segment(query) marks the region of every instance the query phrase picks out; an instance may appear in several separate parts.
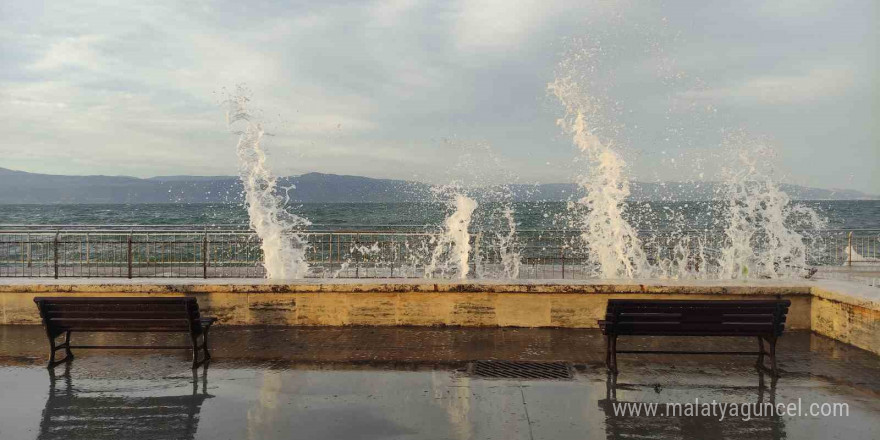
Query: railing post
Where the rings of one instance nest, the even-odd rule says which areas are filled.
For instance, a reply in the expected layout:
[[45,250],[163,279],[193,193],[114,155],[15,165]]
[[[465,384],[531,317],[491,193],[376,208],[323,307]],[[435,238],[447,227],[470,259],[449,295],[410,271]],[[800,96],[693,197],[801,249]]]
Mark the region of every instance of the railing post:
[[561,271],[562,279],[565,279],[565,249],[563,246],[561,249]]
[[133,231],[127,236],[127,276],[130,280],[133,276],[133,264],[132,239]]
[[344,263],[342,258],[344,250],[343,249],[342,235],[336,235],[336,260],[339,267],[339,273],[343,272],[342,271],[342,266]]
[[54,278],[57,279],[59,278],[59,254],[58,250],[59,244],[59,238],[60,232],[56,232],[53,242],[53,256]]
[[203,238],[202,254],[203,262],[203,279],[207,279],[208,261],[208,233],[206,229]]
[[[334,262],[338,263],[340,258],[339,255],[341,250],[339,241],[339,238],[332,232],[329,233],[330,249],[329,259],[330,261],[330,274],[332,277],[335,265]],[[336,245],[336,255],[334,261],[334,253],[333,248],[334,250],[333,242],[335,238],[337,240]]]
[[392,238],[391,244],[390,249],[391,247],[391,252],[390,273],[390,278],[394,278],[394,270],[397,254],[397,242]]
[[[357,252],[359,256],[359,233],[357,233],[355,239],[354,253],[355,252]],[[360,262],[357,256],[354,256],[356,267],[356,278],[359,278],[359,270]]]
[[848,235],[848,266],[851,267],[852,265],[853,243],[853,233],[851,230]]
[[326,278],[328,272],[332,274],[333,268],[333,237],[332,233],[328,233],[327,237],[328,239],[328,252],[326,256],[327,265],[325,269],[323,277]]
[[32,254],[31,235],[29,232],[27,235],[26,253],[27,265],[28,268],[32,267]]

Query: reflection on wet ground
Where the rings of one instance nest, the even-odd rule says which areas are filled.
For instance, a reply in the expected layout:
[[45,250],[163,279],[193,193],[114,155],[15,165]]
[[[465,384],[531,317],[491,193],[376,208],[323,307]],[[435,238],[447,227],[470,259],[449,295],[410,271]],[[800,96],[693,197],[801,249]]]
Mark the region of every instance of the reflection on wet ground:
[[[880,357],[807,332],[788,333],[779,341],[781,377],[775,381],[753,369],[754,360],[741,357],[687,356],[620,357],[620,376],[607,376],[603,367],[603,342],[598,331],[562,329],[361,328],[218,327],[211,364],[194,372],[189,369],[188,352],[80,351],[74,361],[51,374],[44,368],[47,347],[41,327],[8,326],[0,328],[0,439],[126,438],[131,439],[534,439],[728,438],[735,439],[880,438]],[[699,402],[754,403],[847,403],[848,417],[795,416],[757,416],[750,418],[626,416],[615,413],[615,405],[640,402],[688,403]],[[464,372],[468,360],[570,361],[577,371],[572,380],[551,381],[471,378]],[[719,339],[633,338],[620,343],[644,349],[686,345],[699,349],[751,349],[752,340]],[[177,343],[173,336],[84,335],[77,343],[135,340]]]
[[192,394],[157,395],[120,392],[114,389],[92,389],[86,390],[74,387],[71,372],[72,363],[63,366],[64,374],[59,377],[54,369],[47,373],[50,379],[49,394],[42,415],[38,439],[113,439],[122,437],[159,439],[164,438],[195,439],[202,403],[211,396],[207,393],[207,367],[202,368],[201,381],[197,369],[192,370]]
[[[783,418],[776,414],[754,416],[750,414],[748,418],[711,416],[695,415],[685,415],[683,411],[667,417],[626,417],[614,412],[614,406],[634,404],[617,398],[617,390],[637,390],[641,388],[651,388],[651,384],[619,384],[614,376],[608,374],[606,398],[599,401],[599,408],[604,412],[606,419],[605,429],[608,439],[619,439],[642,438],[648,433],[655,438],[733,438],[781,439],[785,437],[785,424]],[[714,400],[724,403],[724,393],[708,398],[719,391],[730,393],[741,392],[744,400],[738,403],[748,403],[758,405],[767,404],[776,405],[776,380],[765,376],[763,372],[756,372],[757,381],[753,394],[755,399],[749,403],[750,386],[725,385],[715,386],[712,391],[699,396],[705,402]],[[654,384],[659,395],[662,385]]]

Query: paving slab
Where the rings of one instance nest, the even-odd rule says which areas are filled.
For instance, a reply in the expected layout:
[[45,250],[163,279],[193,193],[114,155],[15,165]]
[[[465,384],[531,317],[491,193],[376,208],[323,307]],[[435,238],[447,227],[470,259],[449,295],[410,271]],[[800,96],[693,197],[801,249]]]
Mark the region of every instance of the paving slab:
[[[212,338],[214,361],[192,373],[187,352],[80,351],[72,363],[57,367],[53,375],[45,368],[47,344],[40,326],[0,326],[0,436],[3,440],[64,438],[191,439],[610,439],[646,438],[667,439],[747,438],[752,439],[870,439],[880,437],[880,356],[807,332],[789,332],[779,341],[781,376],[777,381],[757,371],[751,358],[714,356],[620,356],[620,375],[608,376],[602,366],[602,338],[598,331],[567,329],[218,327]],[[696,400],[733,404],[768,402],[789,404],[836,403],[847,405],[848,416],[756,416],[750,419],[709,417],[622,415],[615,412],[615,403],[688,403]],[[467,362],[485,359],[571,363],[575,372],[572,380],[479,379],[466,373]],[[644,348],[751,349],[754,341],[731,338],[621,338],[621,345]],[[79,342],[120,343],[127,340],[176,343],[174,335],[82,335]]]

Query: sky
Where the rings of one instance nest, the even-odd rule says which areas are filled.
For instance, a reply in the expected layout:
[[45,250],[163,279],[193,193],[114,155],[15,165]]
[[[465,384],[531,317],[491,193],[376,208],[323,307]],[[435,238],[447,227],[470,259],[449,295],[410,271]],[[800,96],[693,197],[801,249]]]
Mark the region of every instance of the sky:
[[[272,170],[279,176],[318,172],[441,182],[468,174],[490,181],[566,183],[585,170],[570,137],[556,123],[565,111],[547,87],[556,77],[573,74],[591,85],[590,92],[601,98],[603,131],[627,161],[629,178],[637,181],[720,179],[730,151],[755,142],[772,146],[775,173],[780,181],[825,188],[848,188],[880,195],[880,77],[878,69],[880,5],[875,0],[681,1],[544,0],[354,1],[64,1],[6,0],[0,3],[0,108],[0,167],[43,173],[82,175],[236,175],[235,137],[226,125],[223,101],[244,83],[253,109],[272,136],[266,138]],[[594,54],[589,63],[578,60],[585,53]]]

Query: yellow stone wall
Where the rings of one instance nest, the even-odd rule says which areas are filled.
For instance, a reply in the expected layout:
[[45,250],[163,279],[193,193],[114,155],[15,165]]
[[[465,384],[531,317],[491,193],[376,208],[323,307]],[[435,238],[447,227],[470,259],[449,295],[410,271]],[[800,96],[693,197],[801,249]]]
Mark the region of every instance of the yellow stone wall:
[[817,333],[875,353],[880,355],[880,311],[820,297],[814,297],[812,302],[811,319],[811,329]]
[[223,325],[376,326],[479,326],[596,328],[605,311],[607,300],[614,298],[653,299],[761,299],[784,298],[792,301],[786,328],[794,330],[812,330],[829,337],[880,354],[880,309],[875,302],[852,300],[838,292],[813,286],[789,286],[625,285],[615,284],[603,285],[391,284],[251,285],[174,284],[38,285],[0,285],[0,324],[39,324],[41,320],[32,298],[39,296],[191,296],[198,298],[204,316],[216,316]]
[[[657,299],[765,299],[781,297],[776,295],[687,294],[623,293],[505,293],[483,292],[295,292],[270,293],[190,292],[183,294],[198,298],[200,307],[205,315],[218,317],[222,325],[270,325],[335,326],[354,325],[377,326],[477,326],[597,328],[597,320],[602,319],[609,298]],[[40,324],[40,319],[32,298],[40,296],[140,296],[145,294],[126,292],[0,292],[0,324]],[[811,322],[809,295],[781,295],[793,301],[788,318],[788,329],[809,329]],[[176,296],[182,293],[149,293],[148,296]]]

